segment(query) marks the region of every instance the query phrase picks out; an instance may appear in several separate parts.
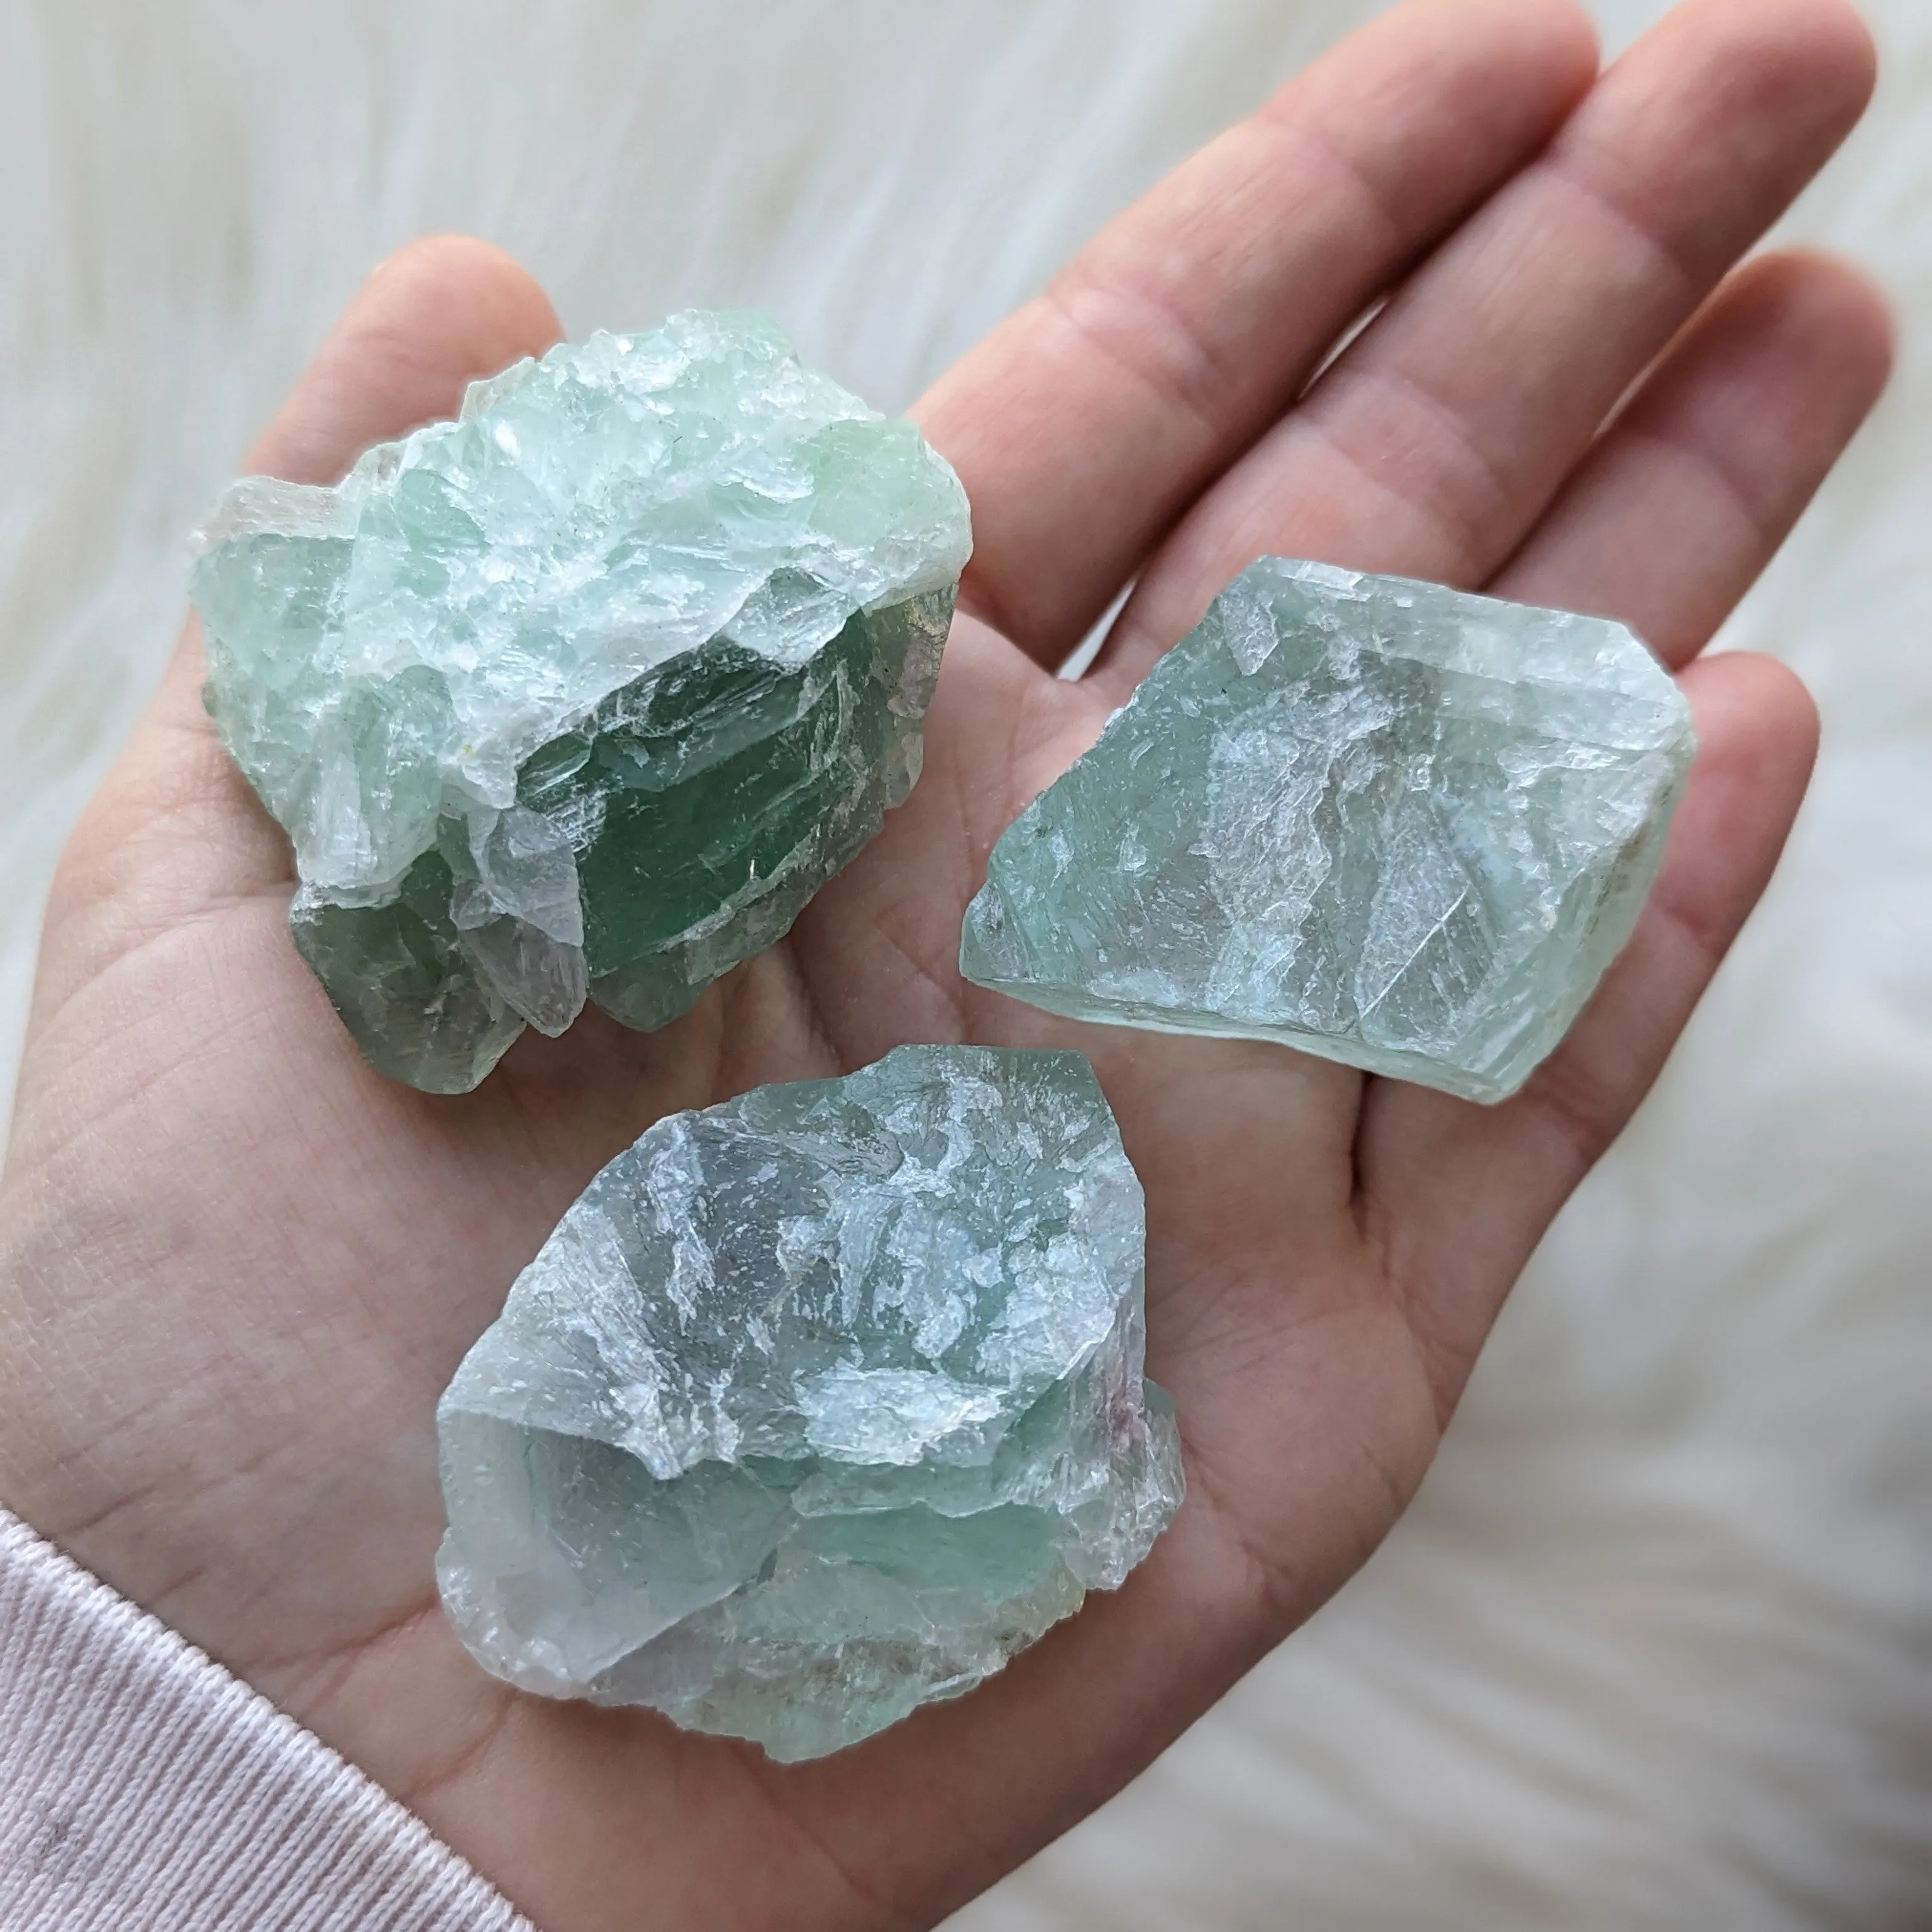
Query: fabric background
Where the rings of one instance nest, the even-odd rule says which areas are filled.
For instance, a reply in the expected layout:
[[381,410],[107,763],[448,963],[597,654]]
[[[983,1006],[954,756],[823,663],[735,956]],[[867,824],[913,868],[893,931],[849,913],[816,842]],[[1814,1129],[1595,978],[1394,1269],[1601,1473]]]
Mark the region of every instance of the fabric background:
[[[1730,633],[1797,664],[1821,696],[1828,732],[1817,785],[1784,870],[1651,1104],[1551,1237],[1509,1309],[1419,1503],[1359,1580],[1117,1802],[961,1918],[970,1932],[1187,1928],[1496,1932],[1547,1927],[1866,1932],[1932,1924],[1932,6],[1869,0],[1888,57],[1878,110],[1790,230],[1846,248],[1883,275],[1902,313],[1903,364],[1889,402]],[[682,303],[766,307],[814,358],[883,406],[898,406],[1137,190],[1370,11],[1357,0],[13,0],[0,8],[0,1085],[11,1076],[41,898],[62,835],[143,702],[172,639],[184,573],[184,536],[369,266],[416,232],[462,227],[506,245],[545,281],[570,329],[644,325]],[[1649,0],[1599,0],[1612,46],[1662,10]]]

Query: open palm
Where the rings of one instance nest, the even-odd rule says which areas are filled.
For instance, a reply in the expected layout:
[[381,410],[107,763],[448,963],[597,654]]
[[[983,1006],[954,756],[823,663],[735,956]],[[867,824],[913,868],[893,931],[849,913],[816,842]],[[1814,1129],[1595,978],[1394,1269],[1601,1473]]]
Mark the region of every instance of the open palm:
[[[368,1070],[287,940],[290,856],[202,716],[191,632],[152,711],[70,846],[55,892],[0,1210],[0,1496],[82,1561],[240,1672],[403,1798],[553,1932],[643,1928],[925,1923],[1013,1864],[1132,1774],[1360,1564],[1417,1486],[1501,1300],[1557,1206],[1636,1104],[1772,866],[1805,782],[1814,727],[1805,695],[1775,664],[1738,656],[1690,663],[1801,508],[1883,380],[1883,310],[1850,271],[1810,256],[1732,266],[1844,135],[1870,86],[1870,46],[1840,0],[1693,0],[1599,81],[1588,26],[1568,0],[1414,0],[1348,44],[1176,174],[939,385],[916,413],[967,483],[977,536],[914,796],[775,952],[738,970],[661,1034],[628,1034],[592,1010],[560,1041],[529,1034],[476,1094],[428,1098]],[[765,1082],[848,1071],[907,1040],[1078,1046],[1092,1058],[1148,1190],[1150,1366],[1176,1396],[1191,1484],[1186,1508],[1142,1570],[979,1690],[828,1761],[790,1768],[640,1714],[542,1702],[487,1679],[458,1648],[436,1606],[434,1403],[458,1359],[590,1175],[655,1118]],[[959,981],[958,928],[992,842],[1240,566],[1267,551],[1401,572],[1624,618],[1684,675],[1703,749],[1650,911],[1570,1041],[1514,1101],[1486,1110],[1264,1045],[1171,1038],[1056,1022]],[[405,250],[361,295],[256,454],[257,467],[331,479],[369,442],[453,409],[465,381],[554,340],[554,317],[522,272],[482,244],[441,240]],[[1090,675],[1069,682],[1052,671],[1129,580],[1138,585]],[[1387,306],[1325,369],[1352,323]]]

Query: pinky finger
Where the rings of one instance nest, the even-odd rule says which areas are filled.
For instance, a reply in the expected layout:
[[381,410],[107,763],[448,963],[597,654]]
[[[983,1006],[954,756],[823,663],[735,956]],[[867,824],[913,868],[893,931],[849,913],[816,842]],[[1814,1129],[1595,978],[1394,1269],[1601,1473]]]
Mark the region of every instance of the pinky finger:
[[1615,617],[1630,625],[1675,669],[1700,650],[1787,533],[1880,393],[1889,371],[1892,329],[1883,297],[1856,268],[1821,254],[1792,253],[1762,256],[1732,275],[1679,337],[1604,433],[1518,553],[1490,586],[1499,596]]
[[1398,1082],[1371,1082],[1358,1143],[1358,1175],[1381,1226],[1393,1278],[1402,1282],[1416,1330],[1438,1374],[1438,1397],[1450,1406],[1501,1300],[1496,1285],[1514,1281],[1558,1208],[1636,1110],[1770,877],[1803,797],[1816,744],[1816,718],[1809,694],[1792,674],[1769,658],[1728,652],[1690,667],[1681,680],[1693,707],[1700,749],[1686,795],[1671,828],[1662,870],[1636,932],[1562,1045],[1512,1100],[1486,1108]]
[[1638,1106],[1770,875],[1802,796],[1816,742],[1816,713],[1796,677],[1770,660],[1734,653],[1690,664],[1794,522],[1880,391],[1889,363],[1890,328],[1883,302],[1855,271],[1816,256],[1768,256],[1735,274],[1667,352],[1579,466],[1549,512],[1491,587],[1503,596],[1615,616],[1636,628],[1682,676],[1696,716],[1700,751],[1652,898],[1634,937],[1562,1046],[1514,1100],[1488,1109],[1397,1082],[1370,1084],[1357,1143],[1358,1176],[1448,1406],[1496,1310],[1496,1282],[1513,1280],[1562,1202]]

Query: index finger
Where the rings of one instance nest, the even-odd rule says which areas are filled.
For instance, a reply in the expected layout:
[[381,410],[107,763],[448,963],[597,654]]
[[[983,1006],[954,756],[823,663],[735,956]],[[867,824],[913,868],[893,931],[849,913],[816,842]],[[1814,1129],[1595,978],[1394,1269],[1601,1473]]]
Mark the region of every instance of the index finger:
[[1440,238],[1544,146],[1595,76],[1594,31],[1574,0],[1409,0],[1292,81],[1258,112],[1212,143],[1100,235],[1048,289],[966,356],[916,406],[922,428],[958,471],[974,506],[976,552],[962,587],[962,603],[1049,668],[1060,662],[1198,494],[1288,407],[1339,334]]

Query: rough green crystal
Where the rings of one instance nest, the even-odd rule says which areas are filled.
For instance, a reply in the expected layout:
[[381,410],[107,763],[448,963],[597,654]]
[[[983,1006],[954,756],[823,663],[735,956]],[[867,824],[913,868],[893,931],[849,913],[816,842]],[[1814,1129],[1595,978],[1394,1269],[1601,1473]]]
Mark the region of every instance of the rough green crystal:
[[798,361],[784,337],[759,319],[688,312],[645,335],[598,334],[472,386],[459,418],[370,450],[334,489],[244,478],[202,532],[191,587],[208,647],[208,705],[232,754],[293,842],[300,886],[290,914],[296,940],[373,1064],[428,1090],[464,1091],[482,1078],[526,1023],[560,1032],[589,997],[630,1025],[653,1028],[685,1010],[711,980],[781,936],[819,886],[856,854],[918,776],[922,724],[970,534],[958,481],[908,422],[886,420]]
[[1265,558],[1244,572],[1151,674],[1093,747],[1000,838],[964,926],[960,968],[967,978],[1059,1014],[1158,1030],[1265,1039],[1484,1102],[1508,1096],[1560,1040],[1634,926],[1695,749],[1688,705],[1640,640],[1616,623],[1310,563]]
[[1142,1559],[1180,1502],[1183,1481],[1171,1406],[1143,1375],[1142,1196],[1102,1094],[1081,1054],[911,1046],[849,1077],[772,1087],[658,1123],[598,1175],[512,1289],[504,1312],[463,1362],[438,1412],[449,1530],[438,1564],[445,1606],[464,1641],[489,1670],[533,1692],[656,1707],[686,1727],[754,1738],[778,1759],[812,1757],[866,1736],[927,1701],[964,1692]]

